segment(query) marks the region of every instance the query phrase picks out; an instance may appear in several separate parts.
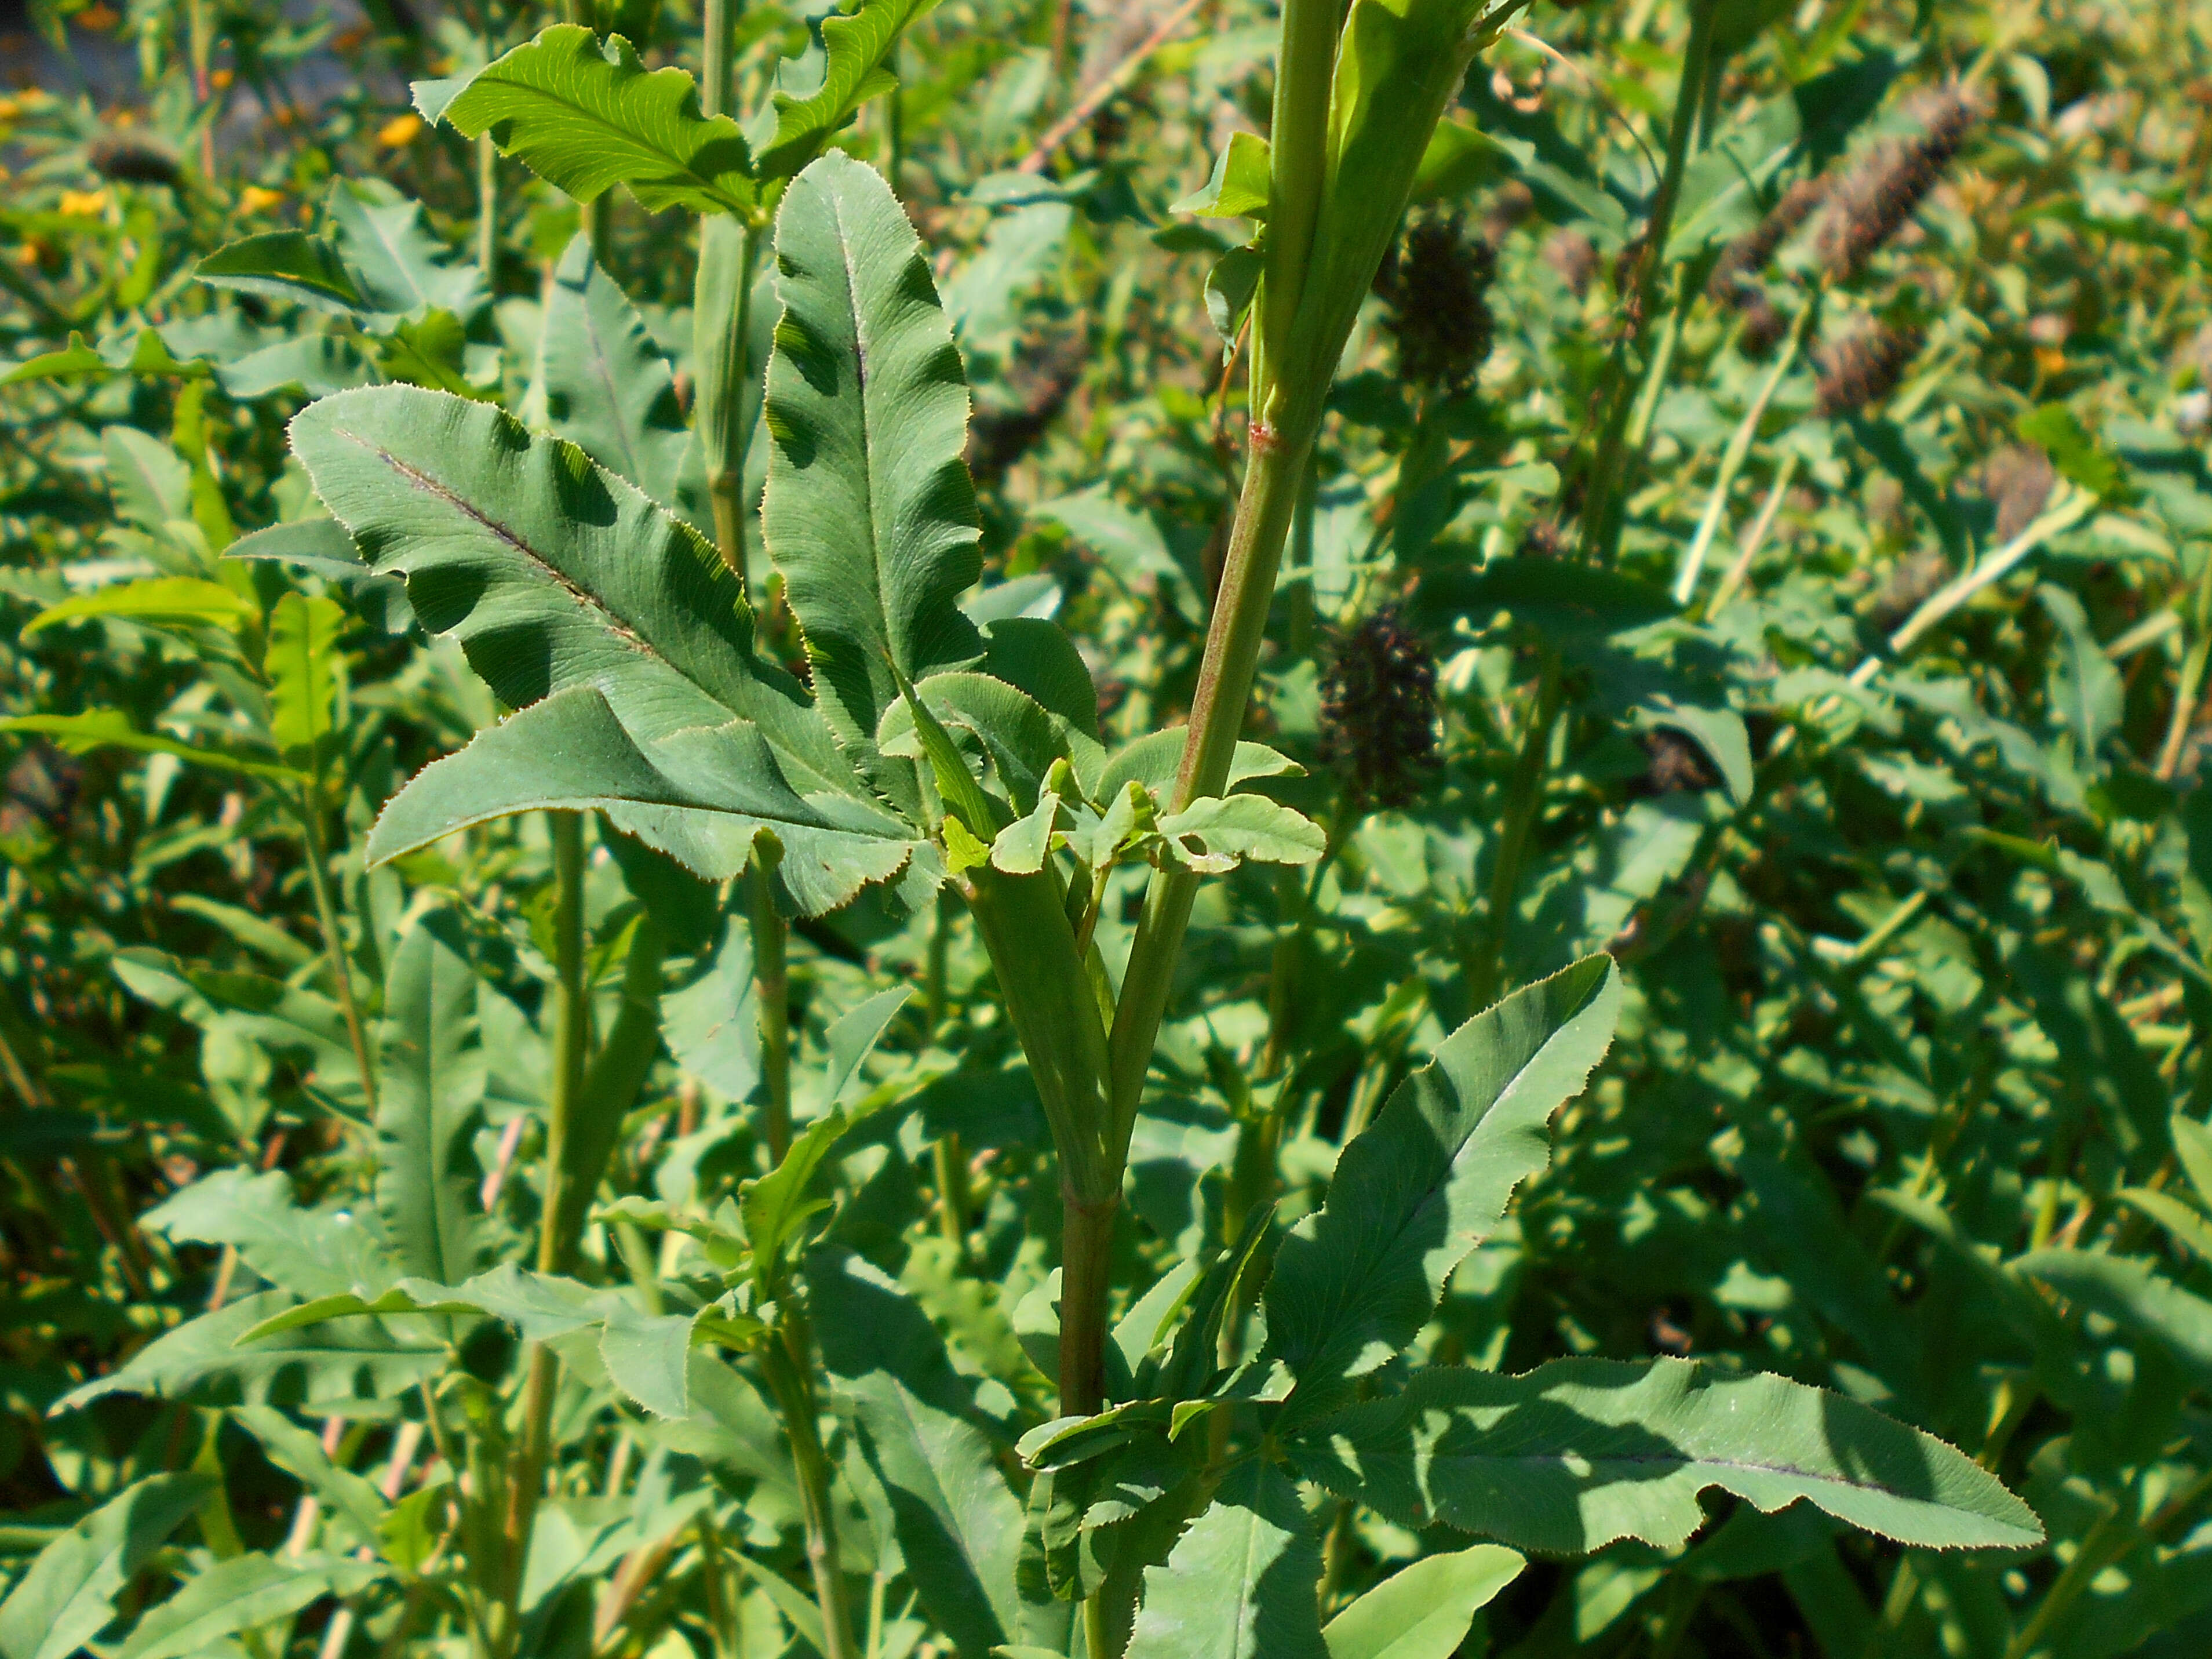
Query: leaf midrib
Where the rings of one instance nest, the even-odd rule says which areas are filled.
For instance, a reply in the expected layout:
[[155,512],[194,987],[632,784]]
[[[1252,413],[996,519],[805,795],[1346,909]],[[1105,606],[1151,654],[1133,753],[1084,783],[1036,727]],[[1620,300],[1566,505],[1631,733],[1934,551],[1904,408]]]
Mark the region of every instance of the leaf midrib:
[[[687,180],[733,212],[742,210],[744,204],[716,180],[696,170],[688,159],[666,148],[665,144],[641,134],[640,130],[622,125],[605,117],[598,109],[547,87],[517,78],[503,76],[483,83],[511,92],[527,95],[590,123],[596,131],[623,139],[631,149],[658,160],[680,179]],[[623,87],[650,81],[658,71],[645,71]],[[717,139],[728,136],[714,128],[713,118],[701,118]]]

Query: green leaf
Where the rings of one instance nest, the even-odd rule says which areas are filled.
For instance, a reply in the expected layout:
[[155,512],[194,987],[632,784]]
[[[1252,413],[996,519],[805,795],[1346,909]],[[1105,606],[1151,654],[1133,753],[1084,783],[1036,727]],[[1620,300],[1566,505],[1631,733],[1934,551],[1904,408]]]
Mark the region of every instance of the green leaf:
[[192,479],[191,467],[170,444],[132,427],[118,424],[105,428],[101,433],[101,448],[106,481],[119,511],[135,525],[160,538],[168,525],[192,519]]
[[690,1409],[686,1371],[694,1332],[694,1318],[684,1315],[648,1315],[625,1308],[610,1308],[602,1327],[599,1352],[611,1379],[621,1391],[656,1417],[681,1420]]
[[1177,1541],[1164,1564],[1146,1569],[1144,1597],[1126,1659],[1321,1659],[1328,1653],[1319,1626],[1316,1600],[1322,1562],[1315,1529],[1290,1482],[1272,1465],[1247,1461],[1229,1476],[1209,1506]]
[[252,236],[222,247],[201,259],[192,273],[199,280],[212,286],[301,304],[343,315],[368,314],[374,309],[333,241],[325,236],[295,231],[278,231]]
[[1929,1548],[2032,1547],[2045,1537],[2037,1516],[1986,1472],[1946,1443],[1838,1395],[1776,1375],[1719,1374],[1692,1362],[1664,1359],[1643,1364],[1582,1358],[1556,1361],[1520,1376],[1437,1367],[1419,1371],[1402,1395],[1354,1406],[1308,1430],[1288,1449],[1302,1473],[1405,1526],[1444,1523],[1530,1552],[1586,1554],[1624,1537],[1673,1551],[1705,1522],[1698,1495],[1717,1485],[1771,1514],[1802,1499],[1840,1520],[1903,1543]]
[[2063,477],[2102,498],[2110,498],[2122,492],[2124,476],[2119,460],[2101,446],[2069,407],[2061,404],[2045,404],[2020,417],[2014,424],[2017,436],[2044,449]]
[[485,1086],[486,1058],[477,1042],[477,977],[462,942],[459,922],[451,912],[434,912],[412,924],[392,956],[386,985],[384,1034],[380,1046],[376,1204],[404,1272],[436,1284],[458,1285],[474,1272],[477,1251],[477,1190],[483,1181],[471,1144]]
[[896,1017],[915,994],[911,987],[901,986],[876,994],[832,1022],[825,1035],[829,1058],[821,1100],[824,1106],[835,1105]]
[[633,736],[647,742],[686,728],[721,726],[738,716],[757,722],[810,791],[863,792],[794,680],[754,655],[752,618],[734,579],[697,534],[560,439],[534,436],[497,410],[439,393],[386,386],[341,393],[305,409],[290,424],[292,443],[321,495],[378,574],[405,574],[411,602],[427,630],[454,635],[501,700],[518,708],[575,685],[598,686]]
[[1502,611],[1541,636],[1572,641],[1630,631],[1674,615],[1678,608],[1664,591],[1632,576],[1564,560],[1534,558],[1507,558],[1492,560],[1476,572],[1462,568],[1425,571],[1414,611],[1424,626],[1447,626],[1462,615],[1480,625]]
[[2080,1307],[2105,1315],[2131,1334],[2160,1343],[2202,1379],[2212,1379],[2212,1301],[2182,1290],[2152,1260],[2073,1248],[2053,1248],[2028,1252],[2009,1264],[2014,1271],[2040,1280]]
[[1581,1089],[1611,1041],[1621,992],[1610,958],[1599,955],[1514,994],[1460,1028],[1391,1096],[1370,1126],[1340,1156],[1324,1209],[1297,1224],[1280,1246],[1265,1294],[1269,1339],[1265,1356],[1285,1364],[1297,1382],[1286,1412],[1293,1421],[1323,1407],[1405,1348],[1431,1316],[1455,1268],[1497,1225],[1515,1186],[1549,1162],[1548,1119]]
[[860,0],[853,11],[824,18],[820,29],[824,50],[823,78],[820,88],[804,98],[778,90],[774,100],[777,113],[775,133],[759,157],[758,173],[764,180],[788,177],[810,164],[834,133],[847,125],[862,104],[897,87],[896,78],[882,66],[903,29],[936,6],[937,0]]
[[575,443],[596,461],[662,504],[672,503],[690,436],[678,403],[670,366],[623,290],[595,262],[589,237],[574,238],[556,268],[546,298],[538,378],[545,400],[547,424],[555,433]]
[[742,1185],[738,1202],[746,1242],[752,1251],[754,1276],[764,1296],[774,1297],[782,1293],[787,1261],[811,1217],[829,1207],[830,1200],[814,1192],[816,1178],[836,1146],[854,1124],[843,1112],[833,1110],[808,1126],[793,1142],[777,1167],[768,1174]]
[[307,1210],[295,1207],[290,1176],[275,1170],[258,1174],[232,1167],[204,1176],[141,1217],[140,1226],[175,1241],[234,1246],[247,1266],[269,1282],[304,1298],[359,1292],[374,1296],[388,1287],[400,1271],[372,1228],[365,1226],[341,1205]]
[[482,308],[488,297],[480,271],[473,261],[455,261],[446,246],[431,236],[422,223],[422,206],[380,179],[334,180],[324,210],[355,287],[374,313],[411,316],[438,309],[465,319]]
[[728,879],[745,869],[757,833],[771,827],[784,846],[780,877],[803,912],[817,915],[847,903],[864,885],[890,880],[905,868],[919,845],[906,826],[844,796],[797,795],[758,729],[741,722],[684,732],[646,749],[634,741],[598,689],[579,686],[550,697],[481,734],[467,748],[425,769],[385,808],[368,839],[371,862],[384,863],[471,825],[528,809],[604,810],[623,828],[709,880]]
[[270,612],[264,670],[270,684],[270,737],[289,763],[306,767],[320,742],[333,732],[338,689],[337,640],[347,620],[343,608],[332,600],[286,594]]
[[864,164],[835,153],[816,162],[791,185],[777,219],[778,290],[784,308],[769,370],[766,416],[772,440],[763,519],[764,538],[805,635],[817,702],[832,730],[872,782],[911,816],[920,804],[912,765],[878,758],[872,743],[885,711],[898,699],[898,678],[911,681],[982,657],[984,641],[957,602],[980,576],[979,520],[963,455],[969,404],[959,361],[916,234],[882,178]]
[[2047,583],[2037,588],[2037,599],[2057,626],[2058,638],[2054,643],[2049,661],[2049,686],[2052,719],[2073,737],[2075,765],[2087,771],[2098,768],[2102,743],[2118,725],[2125,694],[2120,673],[2095,639],[2081,602],[2069,590]]
[[256,1552],[221,1561],[188,1579],[178,1594],[143,1616],[116,1659],[184,1659],[201,1653],[228,1637],[247,1632],[295,1613],[327,1595],[350,1595],[385,1574],[380,1564],[319,1555],[276,1557]]
[[1239,131],[1231,134],[1228,145],[1218,155],[1206,187],[1173,204],[1170,212],[1224,218],[1247,217],[1263,222],[1267,216],[1270,184],[1270,160],[1268,141],[1252,133]]
[[2212,1209],[2212,1128],[2177,1111],[2171,1116],[2170,1132],[2176,1156],[2202,1204]]
[[0,1656],[6,1659],[71,1659],[112,1619],[115,1596],[135,1578],[154,1553],[220,1486],[210,1476],[191,1473],[160,1474],[137,1481],[41,1548],[0,1607]]
[[1179,615],[1194,625],[1203,627],[1207,610],[1188,573],[1172,554],[1152,515],[1133,511],[1114,500],[1103,485],[1036,504],[1029,509],[1030,515],[1058,523],[1076,540],[1096,552],[1132,591],[1156,589]]
[[[1031,810],[1055,761],[1073,761],[1077,770],[1097,773],[1105,760],[1103,747],[1022,691],[987,674],[956,672],[933,675],[913,689],[928,711],[940,724],[972,730],[990,755],[1007,796],[1018,812]],[[925,750],[910,705],[902,700],[888,709],[876,736],[883,754],[918,758]],[[958,805],[948,788],[945,804]],[[979,823],[969,826],[980,831],[992,826]]]
[[[1097,694],[1089,670],[1073,639],[1057,622],[1042,616],[1006,615],[983,623],[986,650],[984,670],[990,676],[1017,687],[1053,715],[1066,721],[1074,731],[1096,743],[1099,737]],[[976,607],[967,607],[973,616]]]
[[[1120,798],[1130,781],[1139,784],[1150,795],[1164,798],[1172,794],[1188,738],[1188,727],[1177,726],[1140,736],[1114,753],[1091,790],[1091,800],[1106,803]],[[1255,778],[1305,776],[1305,768],[1273,749],[1259,743],[1239,741],[1235,747],[1226,787],[1231,788]]]
[[1332,1619],[1322,1632],[1331,1659],[1452,1659],[1468,1633],[1474,1614],[1516,1578],[1527,1563],[1519,1552],[1494,1545],[1479,1545],[1462,1552],[1426,1557],[1403,1569],[1364,1593]]
[[422,1333],[395,1334],[380,1324],[364,1323],[236,1346],[239,1339],[295,1305],[289,1291],[267,1291],[241,1299],[155,1339],[117,1371],[81,1386],[62,1398],[55,1410],[76,1409],[109,1394],[135,1394],[206,1405],[246,1403],[284,1406],[332,1406],[353,1400],[389,1399],[443,1371],[449,1357],[445,1345]]
[[230,1415],[259,1442],[268,1461],[301,1481],[327,1508],[345,1517],[366,1544],[375,1542],[388,1516],[390,1506],[370,1480],[334,1462],[317,1436],[298,1427],[281,1412],[264,1406],[236,1408]]
[[601,42],[587,27],[559,23],[486,66],[442,107],[442,119],[471,138],[489,130],[500,147],[579,202],[591,202],[616,183],[623,184],[650,212],[677,206],[698,214],[750,212],[757,198],[747,146],[737,124],[726,116],[702,116],[691,76],[672,67],[647,71],[629,41],[616,34]]
[[981,1659],[994,1646],[1024,1636],[1015,1576],[1024,1513],[998,1467],[992,1444],[971,1421],[971,1387],[954,1372],[937,1331],[918,1305],[875,1268],[843,1251],[822,1250],[809,1256],[806,1276],[811,1305],[817,1309],[823,1359],[838,1390],[854,1402],[871,1466],[884,1485],[899,1544],[924,1607],[963,1655]]
[[109,585],[63,600],[42,612],[23,628],[25,637],[47,628],[90,618],[111,618],[151,625],[204,625],[234,631],[259,613],[252,601],[220,583],[197,577],[169,576]]
[[1160,818],[1158,827],[1170,858],[1199,873],[1221,873],[1246,860],[1296,866],[1315,863],[1326,851],[1327,837],[1322,827],[1292,809],[1257,795],[1240,794],[1195,800],[1185,810]]
[[33,732],[52,737],[62,748],[74,754],[104,747],[116,747],[143,753],[170,755],[210,769],[290,784],[307,783],[306,775],[293,768],[275,763],[198,747],[172,738],[134,729],[126,714],[116,710],[100,710],[76,715],[22,716],[0,719],[0,731]]
[[2212,1261],[2212,1220],[2191,1206],[2160,1191],[2136,1187],[2122,1188],[2116,1196],[2160,1224],[2172,1239],[2194,1252],[2201,1260]]

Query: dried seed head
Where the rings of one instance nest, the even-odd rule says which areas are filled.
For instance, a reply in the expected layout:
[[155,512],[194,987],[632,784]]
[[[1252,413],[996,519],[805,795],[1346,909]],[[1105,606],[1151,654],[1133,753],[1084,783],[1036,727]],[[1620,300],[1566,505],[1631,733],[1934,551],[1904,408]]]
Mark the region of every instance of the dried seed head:
[[1545,516],[1532,521],[1525,529],[1516,548],[1516,557],[1533,558],[1556,558],[1561,555],[1563,539],[1559,522],[1555,517]]
[[1815,410],[1825,418],[1860,410],[1879,401],[1894,389],[1923,342],[1919,332],[1877,324],[1860,330],[1821,355],[1822,374],[1816,390]]
[[1703,750],[1686,735],[1671,728],[1656,727],[1645,735],[1643,744],[1650,762],[1637,792],[1655,795],[1679,792],[1699,792],[1717,787],[1721,781]]
[[93,140],[87,149],[87,162],[99,175],[112,181],[176,186],[181,179],[181,169],[178,156],[163,144],[144,135],[111,131]]
[[1727,247],[1709,278],[1708,292],[1717,302],[1741,308],[1747,307],[1753,296],[1763,297],[1752,281],[1765,268],[1782,245],[1826,198],[1830,186],[1825,178],[1816,177],[1795,182],[1752,230]]
[[1495,273],[1495,257],[1486,241],[1466,234],[1462,219],[1455,215],[1419,217],[1408,226],[1395,257],[1378,271],[1375,286],[1391,310],[1386,326],[1397,342],[1401,377],[1408,383],[1451,391],[1464,389],[1489,356],[1494,327],[1486,294]]
[[1900,625],[1951,578],[1951,566],[1940,548],[1929,546],[1899,560],[1872,601],[1869,608],[1872,620],[1881,631],[1887,632]]
[[1747,358],[1762,359],[1769,356],[1789,332],[1790,322],[1763,293],[1753,291],[1748,294],[1739,304],[1744,319],[1738,338],[1738,348]]
[[1363,799],[1380,807],[1399,806],[1413,796],[1423,772],[1436,765],[1436,664],[1425,643],[1407,625],[1395,608],[1384,607],[1368,616],[1340,639],[1322,686],[1321,729],[1322,759],[1342,774]]
[[2056,473],[2045,450],[2032,445],[2011,445],[1996,452],[1982,465],[1981,491],[1996,508],[1995,536],[1999,544],[2013,541],[2043,511],[2057,483]]
[[1835,280],[1849,281],[1862,271],[1869,259],[1911,218],[1961,147],[1980,109],[1962,88],[1952,84],[1927,99],[1921,115],[1923,131],[1917,137],[1878,145],[1836,189],[1819,234],[1818,249],[1824,268]]

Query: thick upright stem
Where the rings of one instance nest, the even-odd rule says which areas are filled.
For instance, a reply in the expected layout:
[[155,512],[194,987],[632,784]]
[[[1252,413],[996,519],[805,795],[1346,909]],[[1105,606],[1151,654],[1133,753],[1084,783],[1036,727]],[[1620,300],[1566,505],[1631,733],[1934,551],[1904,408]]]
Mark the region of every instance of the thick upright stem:
[[1084,1201],[1064,1186],[1059,1372],[1060,1411],[1063,1416],[1089,1416],[1103,1407],[1107,1293],[1110,1287],[1112,1238],[1119,1200],[1117,1193],[1096,1202]]
[[773,875],[776,857],[767,854],[757,845],[749,875],[753,942],[762,1046],[762,1068],[768,1096],[764,1136],[772,1163],[780,1163],[789,1147],[791,1137],[790,1056],[787,924],[775,904]]
[[[1314,424],[1309,417],[1295,428],[1263,435],[1255,426],[1246,480],[1232,528],[1223,580],[1211,624],[1175,796],[1176,807],[1224,790],[1252,686],[1284,541],[1298,499]],[[1109,1044],[1109,1094],[1115,1146],[1126,1147],[1199,882],[1196,877],[1178,869],[1153,875],[1118,1003]]]
[[[552,1062],[547,1106],[544,1197],[537,1259],[539,1272],[560,1272],[569,1246],[562,1218],[570,1209],[568,1147],[584,1083],[587,1019],[584,979],[584,860],[581,816],[572,812],[549,813],[556,886],[554,920],[555,975],[550,1032]],[[528,1349],[521,1412],[523,1423],[520,1443],[508,1479],[501,1542],[504,1560],[493,1631],[495,1653],[505,1659],[519,1639],[520,1601],[531,1538],[550,1457],[552,1414],[558,1386],[558,1360],[549,1346],[535,1342]]]
[[809,1335],[802,1315],[794,1308],[784,1314],[763,1351],[763,1365],[793,1459],[808,1560],[824,1630],[825,1650],[822,1659],[859,1659],[843,1574],[839,1563],[836,1516],[830,1493],[830,1469],[819,1433],[819,1411],[813,1388]]
[[712,216],[702,222],[699,260],[695,286],[695,357],[697,363],[696,423],[707,462],[707,480],[719,550],[725,563],[744,584],[750,582],[743,473],[746,430],[744,405],[749,385],[746,341],[750,328],[750,299],[761,235],[755,228],[728,216]]

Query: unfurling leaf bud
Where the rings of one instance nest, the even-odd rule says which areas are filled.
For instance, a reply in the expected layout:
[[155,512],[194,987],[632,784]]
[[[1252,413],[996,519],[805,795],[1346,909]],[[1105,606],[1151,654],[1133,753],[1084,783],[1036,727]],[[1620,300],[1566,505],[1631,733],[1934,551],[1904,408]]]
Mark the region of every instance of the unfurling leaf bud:
[[1816,413],[1827,418],[1856,412],[1881,400],[1894,389],[1923,343],[1918,331],[1876,324],[1860,330],[1822,354],[1815,403]]
[[1875,149],[1837,188],[1819,232],[1818,250],[1824,267],[1832,279],[1848,282],[1911,218],[1960,149],[1980,109],[1965,91],[1954,84],[1930,96],[1923,110],[1923,133],[1913,138],[1886,143]]
[[1344,775],[1361,797],[1379,807],[1396,806],[1412,798],[1420,786],[1419,774],[1436,765],[1436,664],[1427,644],[1387,606],[1363,619],[1340,639],[1322,686],[1322,745],[1323,761]]
[[1465,388],[1491,352],[1493,324],[1486,294],[1495,271],[1495,255],[1486,240],[1466,234],[1460,217],[1419,217],[1407,229],[1400,246],[1377,272],[1375,286],[1391,310],[1386,326],[1397,343],[1401,377],[1408,383],[1453,392]]

